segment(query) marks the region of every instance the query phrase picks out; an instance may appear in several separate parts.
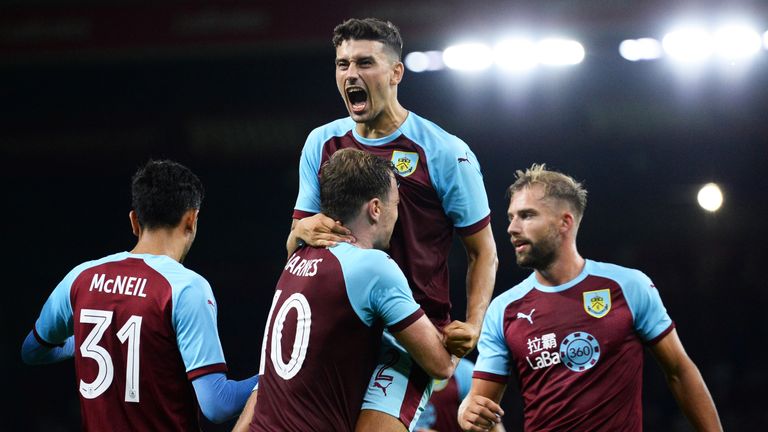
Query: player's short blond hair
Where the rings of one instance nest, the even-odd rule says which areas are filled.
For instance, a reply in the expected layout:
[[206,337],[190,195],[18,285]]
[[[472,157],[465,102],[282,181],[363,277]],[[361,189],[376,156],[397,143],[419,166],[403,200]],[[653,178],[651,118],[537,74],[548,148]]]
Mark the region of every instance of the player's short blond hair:
[[515,193],[525,188],[535,185],[540,185],[544,187],[545,198],[552,198],[566,202],[572,209],[578,221],[580,221],[584,213],[587,202],[587,191],[581,184],[571,177],[562,173],[551,170],[547,170],[545,164],[538,164],[534,163],[531,167],[525,170],[517,170],[515,175],[516,179],[514,183],[509,186],[507,194],[511,200]]

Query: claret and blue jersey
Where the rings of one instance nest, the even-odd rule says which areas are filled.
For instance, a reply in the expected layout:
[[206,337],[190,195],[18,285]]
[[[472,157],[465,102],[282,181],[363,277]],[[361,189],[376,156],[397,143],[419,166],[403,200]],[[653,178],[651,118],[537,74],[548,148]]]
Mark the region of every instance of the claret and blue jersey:
[[191,380],[211,373],[226,372],[226,365],[216,326],[216,303],[210,286],[204,278],[167,256],[122,252],[82,264],[71,271],[54,290],[45,304],[33,330],[38,342],[44,345],[60,344],[73,334],[76,342],[75,361],[84,430],[198,430],[199,410]]
[[400,176],[400,193],[399,218],[394,231],[389,252],[406,275],[416,300],[422,306],[429,317],[439,324],[449,323],[450,302],[447,261],[454,230],[464,236],[476,233],[490,223],[490,213],[479,164],[475,156],[464,142],[432,123],[411,112],[398,130],[386,137],[367,140],[355,131],[355,122],[350,118],[340,119],[320,127],[311,132],[303,148],[300,165],[300,188],[293,216],[298,219],[320,212],[319,173],[322,164],[336,151],[343,148],[356,148],[392,161]]
[[396,332],[404,329],[425,314],[413,298],[403,273],[386,253],[343,243],[333,248],[304,247],[297,250],[288,261],[278,282],[264,333],[261,360],[258,402],[251,425],[251,431],[290,430],[337,431],[354,430],[368,382],[377,360],[383,328]]
[[505,383],[514,372],[523,393],[525,430],[567,430],[577,424],[590,430],[642,430],[641,388],[644,344],[654,344],[675,328],[652,281],[640,271],[609,264],[587,260],[584,269],[577,278],[561,286],[547,287],[538,283],[534,274],[493,300],[487,312],[478,346],[479,354],[473,377]]

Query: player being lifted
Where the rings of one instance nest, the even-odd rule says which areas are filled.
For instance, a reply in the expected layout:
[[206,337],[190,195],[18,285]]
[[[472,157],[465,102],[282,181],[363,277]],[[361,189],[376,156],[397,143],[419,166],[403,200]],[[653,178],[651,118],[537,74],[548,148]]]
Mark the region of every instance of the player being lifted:
[[226,380],[227,369],[216,326],[217,306],[210,286],[204,278],[181,265],[196,236],[199,210],[204,195],[201,181],[186,167],[172,161],[150,161],[135,174],[132,181],[132,208],[129,221],[139,241],[131,252],[121,252],[76,266],[56,287],[44,305],[39,318],[22,346],[22,359],[29,364],[52,363],[74,357],[84,430],[139,431],[182,431],[199,430],[199,407],[208,419],[218,423],[238,415],[259,377],[238,381]]
[[[492,295],[497,264],[496,249],[489,224],[490,214],[479,164],[469,147],[460,139],[400,105],[397,95],[398,86],[403,77],[402,40],[398,29],[390,22],[369,18],[348,20],[334,28],[333,43],[335,48],[336,84],[350,116],[319,127],[310,133],[303,148],[300,164],[300,186],[287,247],[289,256],[303,242],[316,246],[331,246],[344,241],[355,241],[348,228],[321,212],[318,173],[323,162],[339,149],[354,148],[368,152],[395,164],[400,185],[399,221],[394,228],[389,253],[406,275],[414,297],[428,316],[446,334],[446,346],[451,353],[462,357],[476,345],[485,311]],[[408,359],[408,354],[395,344],[392,337],[385,332],[385,356],[381,358],[368,387],[360,420],[362,426],[381,431],[407,429],[412,430],[431,393],[432,380]],[[468,262],[466,281],[467,302],[466,321],[451,321],[447,262],[454,231],[458,233],[467,252]],[[393,377],[391,381],[382,381],[381,376]],[[386,395],[382,388],[385,384],[390,386]]]

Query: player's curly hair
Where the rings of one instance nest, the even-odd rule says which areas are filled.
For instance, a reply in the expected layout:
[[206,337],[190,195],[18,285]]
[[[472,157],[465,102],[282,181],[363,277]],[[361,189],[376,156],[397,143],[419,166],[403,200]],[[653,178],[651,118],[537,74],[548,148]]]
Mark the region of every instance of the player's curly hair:
[[326,163],[321,167],[320,178],[320,190],[321,212],[326,215],[343,223],[349,223],[358,213],[362,205],[374,198],[387,199],[391,185],[391,179],[393,175],[398,178],[394,167],[391,162],[380,158],[372,154],[359,150],[349,148],[336,151]]
[[550,197],[564,201],[568,203],[574,211],[579,221],[582,218],[587,204],[587,191],[581,184],[571,177],[562,173],[551,170],[547,170],[545,164],[534,164],[529,169],[516,171],[516,181],[508,188],[507,195],[510,200],[516,192],[538,183],[544,187],[545,197]]
[[334,47],[339,47],[345,40],[366,40],[379,41],[395,53],[399,62],[402,56],[403,42],[399,30],[393,23],[376,18],[371,18],[357,19],[353,18],[345,21],[334,28],[332,42]]
[[178,163],[168,160],[150,160],[133,175],[132,182],[132,208],[136,214],[140,225],[145,229],[170,228],[176,227],[187,210],[200,208],[204,195],[202,183],[196,175],[186,167]]

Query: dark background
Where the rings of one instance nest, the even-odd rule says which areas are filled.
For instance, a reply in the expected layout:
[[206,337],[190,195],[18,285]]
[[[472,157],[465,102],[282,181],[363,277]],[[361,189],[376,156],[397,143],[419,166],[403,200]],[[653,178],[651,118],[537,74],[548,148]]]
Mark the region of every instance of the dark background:
[[[346,114],[333,80],[332,26],[348,17],[378,16],[393,20],[404,32],[405,52],[443,48],[461,36],[494,37],[503,26],[539,31],[560,30],[584,43],[588,54],[581,65],[557,70],[542,68],[522,79],[491,71],[469,74],[451,72],[407,73],[399,92],[401,104],[467,141],[483,166],[500,262],[495,294],[500,294],[527,275],[514,264],[514,253],[506,234],[506,188],[513,180],[513,171],[542,161],[583,181],[591,194],[578,241],[583,256],[644,270],[655,282],[687,350],[704,375],[727,430],[756,430],[768,422],[763,344],[768,340],[763,314],[767,298],[764,279],[768,169],[768,53],[764,50],[746,67],[703,65],[693,74],[682,73],[665,60],[634,64],[619,57],[616,46],[625,38],[662,35],[671,18],[689,10],[710,18],[726,11],[713,2],[553,1],[549,2],[381,1],[304,5],[251,2],[99,2],[67,1],[0,2],[0,180],[2,185],[3,303],[2,367],[9,379],[0,430],[79,430],[79,410],[72,362],[44,367],[23,366],[17,353],[50,291],[70,269],[81,262],[134,247],[128,221],[130,175],[148,158],[172,158],[190,166],[207,186],[197,239],[185,264],[210,280],[218,300],[220,333],[232,378],[242,379],[257,372],[262,331],[272,292],[284,259],[284,246],[298,185],[298,156],[306,134],[315,127]],[[645,430],[689,430],[652,358],[647,357],[643,392]],[[699,186],[714,180],[725,190],[725,205],[719,213],[707,214],[695,202]],[[451,259],[455,317],[463,318],[464,254],[458,241]],[[748,13],[762,32],[768,29],[768,16],[763,3],[731,2],[729,8]],[[505,399],[507,428],[516,431],[521,423],[518,393],[511,387]],[[230,425],[205,425],[205,431],[227,430]]]

